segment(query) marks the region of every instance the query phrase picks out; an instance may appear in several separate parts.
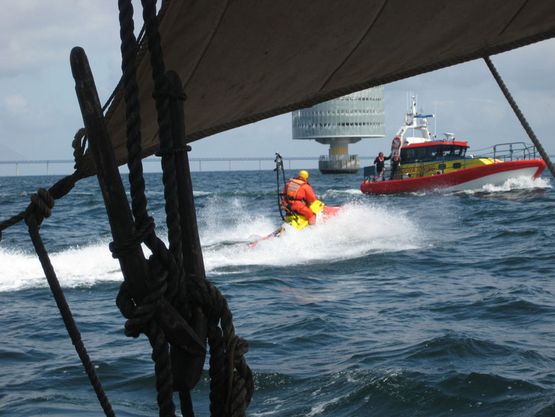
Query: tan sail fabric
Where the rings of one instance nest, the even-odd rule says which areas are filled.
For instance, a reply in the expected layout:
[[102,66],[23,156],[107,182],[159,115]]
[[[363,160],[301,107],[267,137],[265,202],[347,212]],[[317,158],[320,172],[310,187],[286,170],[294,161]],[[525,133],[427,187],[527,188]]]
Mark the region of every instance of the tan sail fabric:
[[[520,47],[555,35],[555,0],[319,0],[310,1],[288,0],[167,0],[162,8],[161,29],[162,44],[167,69],[175,70],[181,76],[187,96],[185,111],[187,138],[191,141],[222,131],[360,90],[447,66]],[[154,153],[158,146],[156,116],[152,93],[153,86],[148,54],[143,54],[138,67],[144,156]],[[108,111],[108,127],[119,164],[126,162],[124,104],[119,93]],[[79,169],[88,175],[95,171],[89,157]]]

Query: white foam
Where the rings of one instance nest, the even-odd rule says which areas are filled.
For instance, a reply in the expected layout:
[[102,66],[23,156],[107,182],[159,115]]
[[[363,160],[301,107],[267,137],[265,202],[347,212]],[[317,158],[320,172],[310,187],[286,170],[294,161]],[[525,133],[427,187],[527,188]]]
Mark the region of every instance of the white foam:
[[[59,253],[53,253],[49,255],[50,259],[60,283],[64,287],[90,286],[96,283],[108,281],[121,281],[122,277],[118,261],[112,258],[107,242],[97,244],[82,248],[72,248]],[[25,253],[0,249],[0,263],[3,268],[3,272],[0,276],[0,292],[19,290],[29,288],[44,287],[48,285],[38,258],[35,253]]]
[[516,190],[546,189],[552,187],[549,180],[541,177],[536,179],[526,176],[521,176],[519,177],[509,178],[501,185],[486,184],[480,190],[468,190],[463,192],[469,194],[484,192],[492,193],[499,192],[506,192]]
[[[414,249],[422,246],[421,233],[406,213],[400,210],[392,210],[369,204],[347,204],[336,216],[321,224],[299,231],[287,226],[285,232],[280,237],[261,241],[253,248],[243,245],[216,246],[204,250],[204,258],[207,271],[213,271],[221,267],[254,265],[287,266],[320,262],[332,262],[361,257],[372,253],[398,251]],[[268,222],[266,220],[253,223],[236,224],[232,230],[239,236],[243,226],[249,231],[243,231],[243,239],[257,227]],[[257,229],[256,234],[264,236],[276,228]],[[223,235],[229,231],[221,231]]]
[[215,245],[229,243],[237,243],[242,242],[247,243],[254,239],[249,238],[268,233],[276,228],[275,219],[250,211],[246,207],[247,203],[244,198],[239,197],[225,198],[215,195],[209,199],[209,201],[205,208],[199,213],[199,223],[203,226],[199,226],[200,239],[203,246],[208,247]]
[[347,195],[361,195],[361,190],[359,189],[328,189],[323,195],[324,200],[326,196],[336,194],[342,195],[340,194]]
[[[214,201],[201,214],[203,225],[200,234],[207,274],[221,274],[221,268],[259,265],[266,266],[286,266],[324,262],[332,262],[362,257],[372,253],[400,251],[422,247],[425,240],[418,228],[402,209],[388,209],[368,203],[352,203],[343,207],[339,214],[325,222],[301,231],[294,230],[288,226],[284,234],[277,238],[261,241],[254,249],[247,246],[255,237],[267,235],[279,226],[277,213],[248,216],[241,198],[228,199],[225,211],[221,210],[221,201]],[[117,259],[113,259],[107,241],[91,243],[87,246],[70,248],[62,252],[50,254],[50,258],[62,287],[90,286],[104,282],[118,282],[123,279]],[[46,287],[47,283],[39,261],[35,253],[28,253],[0,248],[0,264],[4,267],[0,280],[0,291],[5,292],[37,287]],[[230,273],[228,268],[225,273]]]

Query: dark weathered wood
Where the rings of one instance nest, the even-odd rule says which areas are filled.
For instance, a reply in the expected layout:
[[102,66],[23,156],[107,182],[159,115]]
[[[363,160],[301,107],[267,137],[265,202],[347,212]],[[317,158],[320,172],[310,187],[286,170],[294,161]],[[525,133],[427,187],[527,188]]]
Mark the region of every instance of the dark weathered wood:
[[[205,280],[204,266],[198,230],[193,194],[193,189],[187,152],[189,148],[185,142],[184,101],[185,97],[181,81],[177,73],[171,71],[166,74],[171,92],[169,104],[170,106],[171,124],[177,186],[178,192],[183,259],[186,279]],[[178,390],[191,389],[198,383],[202,373],[205,357],[188,357],[172,347],[172,361],[174,365],[174,385]],[[208,328],[206,316],[198,308],[193,311],[192,325],[197,334],[202,340],[206,341]]]
[[[93,155],[97,169],[99,183],[103,196],[108,216],[115,247],[119,249],[118,258],[122,272],[134,300],[138,303],[150,293],[147,284],[149,278],[147,264],[140,243],[135,241],[134,224],[122,181],[117,166],[114,153],[106,127],[95,84],[86,55],[82,48],[74,48],[71,53],[70,61],[73,75],[76,85],[76,91],[89,142],[90,149]],[[156,317],[165,334],[170,342],[181,347],[192,354],[201,355],[205,353],[204,343],[187,323],[166,300],[162,298]]]
[[147,267],[146,260],[139,242],[132,242],[134,235],[134,225],[131,213],[106,126],[92,73],[85,53],[82,48],[74,48],[71,53],[71,66],[76,85],[76,91],[89,142],[89,146],[94,158],[97,169],[99,183],[102,193],[107,212],[115,247],[127,247],[119,255],[120,264],[124,277],[128,283],[132,295],[140,300],[148,294],[146,285],[147,279]]
[[202,251],[199,237],[191,176],[187,151],[190,149],[185,140],[184,97],[184,93],[180,78],[176,72],[171,71],[167,74],[170,87],[173,93],[170,99],[170,106],[172,125],[172,133],[174,148],[177,150],[175,154],[176,175],[179,194],[179,203],[185,268],[188,276],[193,276],[197,279],[205,279],[205,272]]

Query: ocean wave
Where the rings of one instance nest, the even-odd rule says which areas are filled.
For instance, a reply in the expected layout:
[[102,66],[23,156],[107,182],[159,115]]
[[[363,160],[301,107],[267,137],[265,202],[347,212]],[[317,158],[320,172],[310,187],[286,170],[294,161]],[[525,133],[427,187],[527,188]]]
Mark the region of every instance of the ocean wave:
[[[108,247],[108,241],[84,247],[73,247],[57,253],[50,254],[50,259],[61,285],[65,287],[91,286],[100,282],[122,281],[122,277],[118,261],[112,257]],[[43,270],[36,254],[10,250],[0,249],[0,263],[3,267],[3,273],[0,277],[0,292],[15,291],[31,288],[48,286]]]
[[[294,378],[281,374],[255,374],[256,381],[264,381],[263,388],[264,401],[254,405],[253,416],[301,415],[306,416],[361,416],[376,415],[399,416],[442,416],[463,415],[467,416],[488,415],[501,415],[515,417],[542,415],[535,412],[549,409],[549,403],[532,409],[529,405],[532,398],[540,397],[544,391],[538,386],[521,380],[477,372],[461,373],[456,371],[414,372],[395,367],[367,370],[350,370],[328,374],[313,378]],[[274,390],[288,393],[289,402],[283,402],[282,397],[272,397]]]

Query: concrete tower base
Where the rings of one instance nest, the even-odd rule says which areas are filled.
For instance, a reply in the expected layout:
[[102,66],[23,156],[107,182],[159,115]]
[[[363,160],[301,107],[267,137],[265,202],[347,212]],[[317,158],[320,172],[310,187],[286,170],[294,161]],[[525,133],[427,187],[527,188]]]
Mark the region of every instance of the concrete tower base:
[[[360,164],[357,155],[348,155],[348,144],[356,141],[357,140],[343,138],[333,141],[326,141],[330,146],[328,156],[321,156],[319,162],[319,169],[322,174],[333,174],[344,173],[349,174],[358,172],[360,168]],[[317,141],[322,143],[321,140],[317,140]]]

